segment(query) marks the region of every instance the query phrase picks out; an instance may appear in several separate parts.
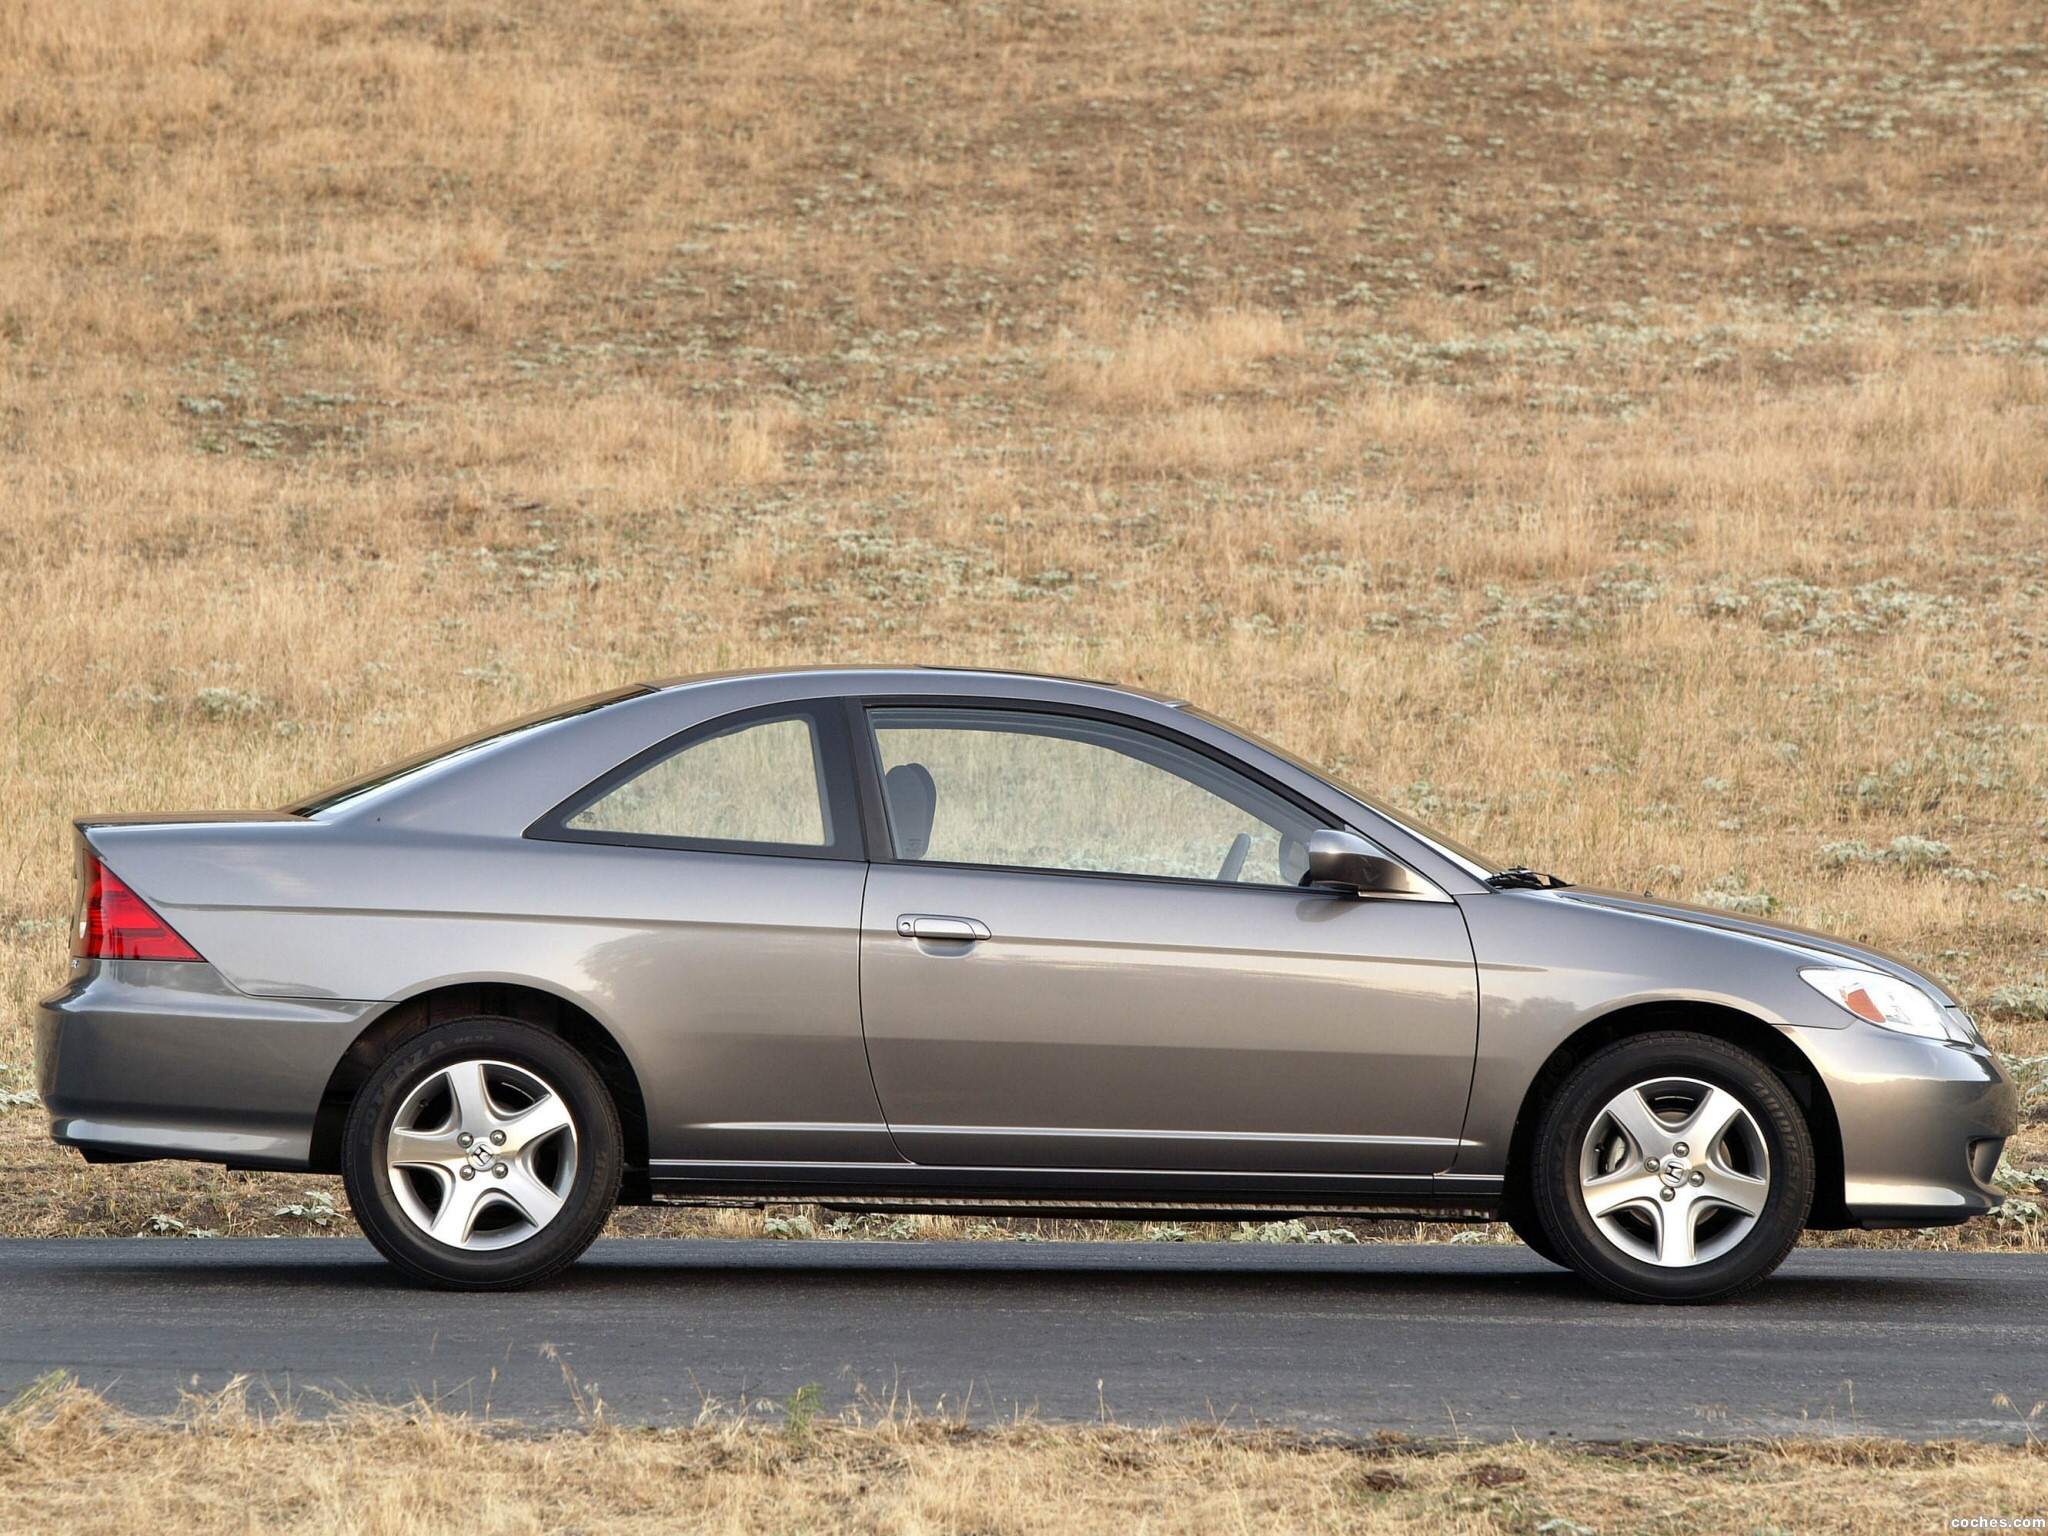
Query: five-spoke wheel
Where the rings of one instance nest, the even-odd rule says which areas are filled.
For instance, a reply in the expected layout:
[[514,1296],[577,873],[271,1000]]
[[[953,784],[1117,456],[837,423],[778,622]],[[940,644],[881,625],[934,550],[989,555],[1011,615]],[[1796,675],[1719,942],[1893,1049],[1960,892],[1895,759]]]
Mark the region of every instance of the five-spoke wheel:
[[1534,1217],[1559,1259],[1611,1294],[1645,1301],[1705,1301],[1734,1295],[1768,1276],[1797,1240],[1813,1197],[1814,1159],[1809,1131],[1796,1100],[1767,1064],[1723,1039],[1672,1031],[1624,1039],[1581,1062],[1562,1083],[1540,1121],[1528,1172]]
[[523,1284],[572,1262],[597,1235],[617,1195],[622,1151],[617,1113],[603,1084],[584,1058],[559,1038],[530,1024],[506,1019],[480,1018],[435,1027],[407,1041],[374,1071],[356,1098],[344,1135],[344,1174],[352,1205],[366,1233],[392,1260],[416,1275],[449,1285],[484,1288]]
[[1768,1150],[1756,1119],[1733,1093],[1697,1079],[1667,1076],[1627,1087],[1604,1104],[1582,1142],[1579,1185],[1586,1209],[1604,1236],[1621,1251],[1662,1267],[1687,1267],[1719,1257],[1740,1243],[1763,1213],[1770,1187]]
[[563,1098],[534,1072],[507,1062],[464,1058],[428,1074],[402,1100],[385,1141],[385,1164],[400,1208],[425,1235],[450,1246],[478,1251],[508,1247],[535,1236],[560,1213],[572,1189],[579,1160],[576,1127]]

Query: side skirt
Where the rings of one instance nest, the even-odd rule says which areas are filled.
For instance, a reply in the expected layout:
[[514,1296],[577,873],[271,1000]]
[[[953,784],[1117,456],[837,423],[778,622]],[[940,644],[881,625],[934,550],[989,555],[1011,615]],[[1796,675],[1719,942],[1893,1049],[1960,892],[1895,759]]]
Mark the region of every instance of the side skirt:
[[1283,1217],[1440,1220],[1498,1220],[1503,1180],[1490,1177],[1266,1175],[1108,1170],[1080,1174],[1066,1170],[921,1167],[901,1164],[861,1165],[683,1163],[659,1160],[649,1169],[654,1203],[728,1207],[786,1203],[818,1204],[835,1210],[1119,1220],[1167,1219],[1268,1220]]

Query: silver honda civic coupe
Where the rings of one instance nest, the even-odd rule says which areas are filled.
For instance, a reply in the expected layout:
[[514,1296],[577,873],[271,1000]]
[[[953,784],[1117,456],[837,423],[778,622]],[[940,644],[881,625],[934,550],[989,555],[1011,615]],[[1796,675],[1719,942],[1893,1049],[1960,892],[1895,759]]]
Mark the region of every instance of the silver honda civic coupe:
[[38,1012],[38,1080],[56,1140],[99,1162],[181,1157],[253,1169],[339,1171],[364,1232],[407,1275],[451,1287],[504,1288],[557,1272],[590,1244],[616,1202],[816,1202],[838,1209],[1128,1217],[1504,1219],[1535,1251],[1621,1299],[1678,1302],[1727,1298],[1767,1277],[1805,1229],[1956,1224],[1999,1205],[1991,1175],[2016,1124],[2016,1093],[1962,1008],[1936,981],[1884,954],[1781,926],[1505,870],[1182,701],[1096,683],[984,671],[821,669],[704,676],[601,694],[378,771],[279,811],[80,820],[72,980]]

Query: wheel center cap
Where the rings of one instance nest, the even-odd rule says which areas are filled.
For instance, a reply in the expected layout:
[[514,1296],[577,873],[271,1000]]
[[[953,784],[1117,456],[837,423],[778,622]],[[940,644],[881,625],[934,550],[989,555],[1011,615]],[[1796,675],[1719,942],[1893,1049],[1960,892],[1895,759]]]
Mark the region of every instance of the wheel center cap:
[[469,1149],[468,1156],[471,1163],[480,1171],[489,1169],[493,1164],[497,1155],[495,1149],[480,1140]]
[[1674,1188],[1686,1183],[1690,1175],[1690,1167],[1684,1160],[1674,1155],[1666,1158],[1660,1166],[1659,1175],[1663,1182]]

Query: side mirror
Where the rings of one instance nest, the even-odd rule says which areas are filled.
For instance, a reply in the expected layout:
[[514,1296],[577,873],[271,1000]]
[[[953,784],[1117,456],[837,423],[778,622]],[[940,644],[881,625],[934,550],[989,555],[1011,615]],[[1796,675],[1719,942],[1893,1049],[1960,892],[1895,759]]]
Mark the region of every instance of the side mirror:
[[1354,894],[1430,895],[1432,889],[1404,866],[1379,854],[1367,841],[1351,832],[1333,829],[1319,829],[1308,838],[1308,870],[1306,884],[1349,890]]

